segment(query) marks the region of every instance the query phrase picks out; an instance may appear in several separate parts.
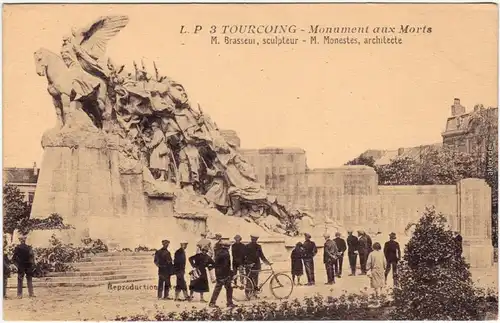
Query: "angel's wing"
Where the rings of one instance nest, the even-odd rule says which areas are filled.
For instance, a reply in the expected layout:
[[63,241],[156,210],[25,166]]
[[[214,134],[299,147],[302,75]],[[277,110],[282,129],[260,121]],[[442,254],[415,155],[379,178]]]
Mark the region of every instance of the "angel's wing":
[[128,16],[107,16],[100,18],[91,25],[87,30],[83,31],[83,37],[80,43],[80,45],[88,54],[97,59],[102,57],[106,50],[107,42],[112,38],[122,29],[128,24],[129,20]]

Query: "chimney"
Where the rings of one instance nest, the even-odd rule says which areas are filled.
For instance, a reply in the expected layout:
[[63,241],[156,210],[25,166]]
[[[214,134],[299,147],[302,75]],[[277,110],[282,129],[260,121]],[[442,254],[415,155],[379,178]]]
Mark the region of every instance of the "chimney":
[[404,148],[399,148],[398,151],[398,156],[402,156],[404,153]]
[[451,107],[451,112],[452,116],[457,116],[465,113],[465,107],[461,105],[460,100],[459,98],[454,98],[454,103]]
[[38,170],[36,162],[34,162],[33,165],[33,172],[34,176],[37,176],[38,174]]

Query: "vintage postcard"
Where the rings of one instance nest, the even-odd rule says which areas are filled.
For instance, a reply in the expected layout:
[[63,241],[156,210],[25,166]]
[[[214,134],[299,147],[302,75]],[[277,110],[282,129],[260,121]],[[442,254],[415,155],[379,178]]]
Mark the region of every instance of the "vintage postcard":
[[7,4],[3,6],[3,314],[5,320],[56,321],[373,320],[488,320],[498,318],[497,210],[498,206],[498,7],[494,4],[414,4],[312,3],[306,4]]

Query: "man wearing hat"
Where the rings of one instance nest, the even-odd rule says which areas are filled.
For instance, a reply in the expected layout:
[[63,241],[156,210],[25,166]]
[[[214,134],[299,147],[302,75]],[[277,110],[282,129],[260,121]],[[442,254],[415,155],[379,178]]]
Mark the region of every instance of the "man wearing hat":
[[366,268],[368,256],[371,250],[371,238],[369,241],[369,238],[363,230],[359,230],[358,233],[358,250],[360,262],[361,272],[362,275],[366,275],[367,271],[367,268]]
[[245,262],[245,245],[241,242],[243,238],[239,235],[234,236],[234,242],[231,247],[232,265],[233,270],[236,272],[241,269]]
[[215,242],[213,250],[214,254],[214,258],[218,257],[217,256],[217,254],[221,247],[222,235],[219,233],[218,232],[215,236],[215,238],[216,242]]
[[197,249],[196,253],[201,253],[203,248],[206,248],[208,251],[208,255],[211,257],[213,257],[213,251],[211,246],[211,242],[208,238],[207,240],[207,234],[208,233],[204,232],[200,234],[201,238],[201,239],[197,244]]
[[254,284],[254,288],[257,289],[258,285],[259,272],[261,269],[261,259],[266,265],[271,265],[264,255],[261,245],[257,243],[258,239],[258,235],[250,235],[251,242],[246,245],[245,252],[245,263],[248,265],[252,264],[253,266],[247,270],[247,276],[251,279]]
[[305,240],[303,244],[304,254],[303,260],[307,278],[308,280],[308,286],[311,286],[315,284],[314,265],[314,258],[317,253],[317,247],[315,243],[311,239],[311,235],[308,233],[304,233]]
[[23,290],[23,285],[24,277],[26,276],[29,297],[34,297],[34,294],[32,280],[34,272],[35,266],[35,256],[32,247],[26,244],[26,237],[22,235],[19,239],[20,244],[15,247],[13,255],[13,261],[17,268],[18,273],[17,296],[18,298],[22,298]]
[[185,278],[185,273],[186,261],[187,261],[185,249],[187,248],[188,243],[184,241],[180,243],[180,248],[175,252],[174,257],[173,268],[174,266],[174,272],[176,276],[175,297],[176,302],[180,300],[179,298],[180,292],[183,292],[185,301],[190,299],[187,290],[187,284]]
[[224,285],[226,292],[226,304],[229,308],[234,306],[232,298],[233,290],[231,280],[234,275],[233,271],[231,269],[231,260],[229,252],[230,245],[230,241],[219,241],[219,249],[216,254],[214,261],[215,265],[215,281],[211,281],[216,284],[215,285],[213,293],[209,303],[209,307],[217,307],[216,302],[219,295]]
[[158,277],[159,275],[158,284],[158,299],[171,299],[169,296],[170,287],[171,289],[170,277],[173,272],[173,266],[171,254],[168,248],[170,241],[168,240],[162,240],[163,247],[156,251],[154,258],[154,262],[158,269]]
[[323,261],[325,265],[327,276],[327,284],[335,284],[335,265],[337,260],[338,254],[338,249],[336,243],[330,239],[330,235],[326,232],[324,235],[325,240],[324,247],[324,254]]
[[348,247],[348,254],[349,262],[351,270],[351,274],[348,276],[355,276],[356,274],[357,255],[358,253],[358,239],[357,237],[353,235],[353,231],[352,229],[348,231],[347,243]]
[[394,285],[397,286],[398,270],[397,265],[401,257],[401,253],[399,244],[396,240],[396,234],[393,232],[389,234],[389,241],[386,242],[384,246],[384,253],[386,260],[387,264],[385,272],[385,280],[387,281],[388,274],[392,267]]
[[341,234],[340,232],[336,232],[334,241],[338,249],[339,254],[336,261],[335,266],[335,272],[338,278],[341,278],[342,272],[343,261],[344,257],[344,253],[347,249],[346,242],[345,240],[341,238]]

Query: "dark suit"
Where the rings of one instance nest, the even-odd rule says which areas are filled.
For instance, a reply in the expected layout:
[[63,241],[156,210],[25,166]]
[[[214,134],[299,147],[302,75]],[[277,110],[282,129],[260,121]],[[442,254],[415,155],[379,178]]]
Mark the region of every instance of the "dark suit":
[[233,276],[233,272],[231,269],[231,261],[229,252],[228,248],[220,247],[217,252],[214,260],[215,264],[215,270],[216,284],[209,304],[215,305],[218,297],[221,291],[223,286],[226,290],[226,299],[227,305],[232,305],[232,297],[233,289],[231,283],[231,279]]
[[325,267],[327,274],[327,283],[334,283],[335,281],[335,266],[337,259],[338,255],[338,251],[336,243],[332,240],[328,238],[325,242],[324,247],[323,261],[325,265]]
[[232,262],[233,270],[237,271],[240,266],[244,265],[245,261],[245,250],[246,246],[243,243],[240,242],[232,244],[231,249]]
[[386,280],[392,266],[394,285],[397,285],[398,271],[397,265],[400,258],[401,254],[399,243],[394,240],[389,240],[391,241],[386,242],[384,246],[384,253],[386,260],[387,264],[385,272],[385,278]]
[[175,252],[174,256],[174,260],[173,264],[174,272],[176,276],[176,285],[175,289],[177,292],[182,291],[187,291],[187,284],[185,279],[186,255],[184,248],[180,248]]
[[309,284],[314,284],[315,282],[314,263],[314,257],[315,257],[317,253],[317,249],[316,245],[313,241],[309,240],[304,242],[303,245],[304,252],[303,256],[303,260],[307,278]]
[[245,264],[253,264],[253,267],[247,269],[247,276],[251,279],[254,284],[254,288],[257,289],[258,287],[258,282],[259,272],[261,269],[261,259],[265,263],[270,263],[265,257],[261,245],[255,242],[251,242],[245,246]]
[[338,237],[334,239],[335,243],[336,243],[339,254],[336,261],[335,266],[335,272],[338,277],[340,277],[342,273],[343,261],[344,257],[344,253],[347,249],[346,241],[343,239],[339,237]]
[[367,273],[367,269],[366,267],[368,256],[371,250],[371,238],[369,241],[369,237],[367,235],[363,235],[359,237],[358,242],[358,250],[360,261],[360,265],[362,273],[365,274]]
[[18,274],[17,295],[22,297],[23,289],[23,280],[26,275],[27,282],[28,292],[30,296],[34,296],[32,280],[34,272],[34,267],[35,263],[33,250],[32,247],[24,243],[22,243],[15,247],[13,255],[13,261],[17,268]]
[[347,238],[348,252],[349,262],[351,270],[352,275],[355,275],[356,271],[357,256],[356,252],[358,251],[358,239],[357,237],[353,235],[349,235]]
[[171,287],[170,278],[173,272],[173,266],[171,254],[165,247],[155,252],[154,262],[158,268],[158,298],[168,298],[169,291]]

